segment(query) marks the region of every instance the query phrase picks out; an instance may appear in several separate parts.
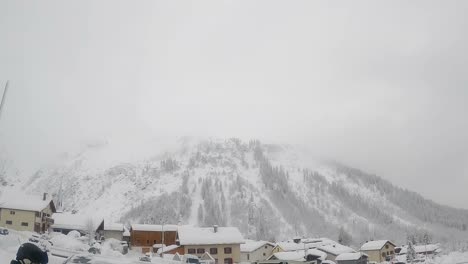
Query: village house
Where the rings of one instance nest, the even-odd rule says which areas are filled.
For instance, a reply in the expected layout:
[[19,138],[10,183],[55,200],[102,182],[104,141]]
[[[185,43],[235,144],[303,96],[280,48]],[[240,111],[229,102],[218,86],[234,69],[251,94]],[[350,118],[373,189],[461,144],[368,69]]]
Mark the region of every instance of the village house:
[[344,253],[355,253],[357,252],[353,249],[349,247],[337,243],[335,244],[321,245],[317,247],[317,249],[326,253],[327,253],[327,260],[335,261],[337,256]]
[[109,239],[111,238],[122,241],[124,240],[124,235],[125,229],[123,224],[117,223],[111,223],[109,224],[105,223],[104,225],[103,234],[103,238],[105,239]]
[[240,246],[244,241],[243,236],[237,228],[233,227],[221,227],[215,226],[208,228],[201,228],[189,226],[180,226],[178,232],[178,245],[181,247],[177,249],[179,254],[189,254],[201,257],[206,251],[215,259],[215,263],[220,264],[226,264],[239,263],[241,260]]
[[337,256],[336,259],[335,258],[337,264],[367,264],[368,262],[368,257],[365,253],[359,252],[355,253],[344,253]]
[[388,240],[377,240],[375,241],[371,241],[367,242],[361,247],[360,251],[368,255],[368,259],[369,261],[373,261],[378,263],[386,261],[389,261],[394,257],[395,253],[395,249],[396,245],[392,242]]
[[54,203],[50,197],[45,192],[42,196],[20,194],[16,192],[15,193],[5,192],[0,198],[0,226],[20,231],[28,231],[40,233],[48,232],[50,226],[53,222],[52,216],[56,211]]
[[260,241],[246,240],[245,243],[240,245],[241,257],[241,262],[255,262],[263,260],[265,260],[272,255],[272,252],[275,246],[274,244],[266,241]]
[[102,218],[91,216],[86,215],[64,212],[62,213],[57,213],[52,216],[54,223],[51,227],[54,232],[59,232],[67,235],[71,231],[78,231],[82,235],[87,235],[91,232],[92,234],[93,232],[96,239],[100,239],[102,237],[104,228],[104,219]]
[[153,252],[157,252],[161,247],[163,250],[166,245],[172,245],[176,244],[176,239],[177,235],[178,227],[177,225],[158,225],[136,224],[132,224],[130,230],[130,246],[133,248],[141,248],[142,253]]

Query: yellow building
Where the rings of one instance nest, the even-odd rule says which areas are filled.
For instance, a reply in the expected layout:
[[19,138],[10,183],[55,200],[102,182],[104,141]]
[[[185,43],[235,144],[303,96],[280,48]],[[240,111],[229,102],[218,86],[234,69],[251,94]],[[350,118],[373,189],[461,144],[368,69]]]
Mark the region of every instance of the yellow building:
[[381,263],[379,262],[389,261],[394,257],[395,253],[395,249],[396,245],[392,242],[388,240],[377,240],[375,241],[369,241],[364,244],[361,248],[360,251],[368,255],[368,260],[374,262]]
[[238,229],[234,227],[218,227],[216,226],[208,228],[200,228],[188,226],[181,226],[178,230],[178,243],[183,250],[183,254],[190,254],[200,257],[206,253],[209,253],[215,260],[215,264],[230,264],[241,262],[240,244],[245,243],[242,235]]
[[17,192],[13,193],[4,193],[0,198],[0,226],[19,231],[28,231],[40,233],[47,232],[50,226],[53,222],[51,218],[52,214],[56,212],[55,206],[51,198],[48,197],[46,193],[42,196],[26,195]]

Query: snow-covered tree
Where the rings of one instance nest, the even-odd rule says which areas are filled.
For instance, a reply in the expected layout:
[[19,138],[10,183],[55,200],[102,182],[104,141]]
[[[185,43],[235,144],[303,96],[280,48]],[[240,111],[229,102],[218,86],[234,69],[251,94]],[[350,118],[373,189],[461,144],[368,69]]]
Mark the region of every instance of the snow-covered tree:
[[413,262],[416,258],[416,252],[413,244],[412,241],[408,241],[407,250],[407,262],[409,263],[413,263]]
[[352,236],[342,227],[341,226],[339,230],[338,241],[339,243],[347,246],[351,245],[352,241]]

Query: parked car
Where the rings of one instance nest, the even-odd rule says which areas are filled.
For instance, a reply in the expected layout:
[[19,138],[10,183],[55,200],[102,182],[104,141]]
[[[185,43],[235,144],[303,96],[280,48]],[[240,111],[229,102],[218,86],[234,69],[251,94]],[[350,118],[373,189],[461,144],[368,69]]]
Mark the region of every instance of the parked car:
[[9,230],[6,228],[0,227],[0,235],[8,235],[9,234]]
[[139,259],[139,261],[146,262],[151,262],[151,258],[148,256],[141,256]]
[[184,259],[185,257],[185,263],[198,264],[200,264],[199,258],[197,256],[188,254],[185,254]]

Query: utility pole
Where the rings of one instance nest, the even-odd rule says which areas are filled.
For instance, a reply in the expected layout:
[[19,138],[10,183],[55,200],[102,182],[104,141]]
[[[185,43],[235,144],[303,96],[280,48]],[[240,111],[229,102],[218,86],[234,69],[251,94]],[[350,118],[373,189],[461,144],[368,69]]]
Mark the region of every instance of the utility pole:
[[0,103],[0,117],[1,119],[1,115],[5,104],[7,91],[8,89],[9,81],[7,80],[3,94],[2,99]]

